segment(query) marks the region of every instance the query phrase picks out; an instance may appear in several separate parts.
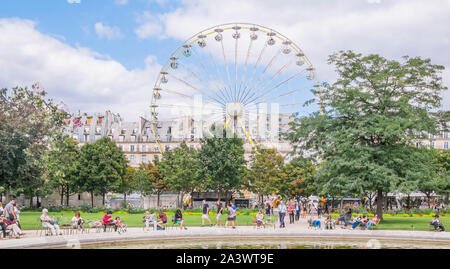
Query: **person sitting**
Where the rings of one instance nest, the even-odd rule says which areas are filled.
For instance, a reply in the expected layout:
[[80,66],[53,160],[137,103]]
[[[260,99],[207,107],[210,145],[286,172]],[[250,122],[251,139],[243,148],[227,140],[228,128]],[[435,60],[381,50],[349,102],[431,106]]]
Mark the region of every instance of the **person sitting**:
[[174,222],[175,224],[179,224],[180,225],[180,229],[182,229],[184,228],[186,230],[188,229],[185,227],[183,227],[184,220],[183,219],[182,213],[180,209],[177,209],[175,214],[174,217]]
[[42,227],[50,229],[51,233],[54,235],[62,235],[62,232],[61,232],[58,224],[57,221],[56,221],[48,215],[48,211],[45,207],[42,212],[43,213],[40,218],[42,225]]
[[338,217],[337,222],[338,226],[341,222],[345,223],[345,212],[342,210],[339,217]]
[[163,210],[161,208],[158,215],[158,216],[160,220],[159,221],[157,224],[158,229],[162,230],[166,230],[165,229],[162,225],[167,223],[167,217]]
[[366,225],[366,229],[370,229],[371,226],[374,226],[378,224],[379,220],[377,215],[374,215],[374,217],[368,221]]
[[102,223],[104,228],[104,232],[106,232],[106,228],[109,227],[114,226],[114,231],[117,231],[117,227],[113,218],[112,217],[112,213],[113,212],[109,211],[103,216]]
[[145,213],[145,215],[142,220],[145,223],[146,231],[149,231],[149,226],[152,225],[153,225],[155,231],[156,229],[157,223],[156,219],[156,215],[155,214],[151,214],[150,211],[147,210]]
[[440,230],[438,231],[444,232],[445,230],[445,229],[441,222],[439,218],[439,215],[435,215],[435,217],[430,223],[430,225],[434,226],[435,231],[436,231]]
[[352,215],[352,210],[350,207],[346,213],[345,212],[344,219],[344,227],[347,227],[351,219]]
[[324,222],[325,226],[325,229],[330,229],[330,230],[335,228],[335,223],[331,216],[332,215],[328,215]]
[[316,216],[318,217],[314,219],[312,223],[314,227],[314,229],[318,230],[317,229],[317,226],[320,230],[321,228],[321,221],[322,223],[321,218],[321,216]]
[[75,216],[71,219],[72,225],[74,229],[84,229],[83,224],[84,224],[84,220],[82,219],[79,211],[77,211],[76,213],[75,211]]
[[368,215],[363,215],[360,226],[361,226],[361,229],[365,229],[366,228],[366,224],[369,222],[369,218]]
[[127,224],[122,223],[120,219],[120,217],[116,217],[115,219],[115,223],[116,227],[125,228],[127,228]]
[[358,214],[357,217],[354,218],[352,228],[353,230],[362,223],[362,221],[361,214]]
[[264,215],[260,209],[259,211],[256,215],[256,220],[257,228],[260,228],[261,226],[262,224],[265,229],[264,220]]

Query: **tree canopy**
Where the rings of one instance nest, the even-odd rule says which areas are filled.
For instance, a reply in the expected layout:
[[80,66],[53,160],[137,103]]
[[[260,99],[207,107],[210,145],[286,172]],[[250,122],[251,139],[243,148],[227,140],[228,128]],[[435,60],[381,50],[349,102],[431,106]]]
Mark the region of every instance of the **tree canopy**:
[[[444,112],[431,112],[440,108],[442,91],[447,89],[442,83],[443,66],[432,64],[429,59],[403,57],[401,61],[389,60],[377,55],[364,56],[350,51],[343,51],[329,56],[329,64],[336,66],[337,80],[331,85],[324,85],[323,89],[314,93],[321,96],[325,113],[314,113],[308,117],[298,118],[290,124],[291,128],[285,136],[295,145],[295,150],[308,154],[324,162],[317,174],[319,189],[326,194],[344,194],[361,193],[365,190],[377,191],[377,214],[382,217],[383,194],[400,186],[404,189],[412,189],[420,177],[426,176],[430,159],[423,156],[422,149],[414,147],[416,140],[425,138],[427,134],[435,134],[446,128],[447,116]],[[423,160],[429,163],[419,165]]]

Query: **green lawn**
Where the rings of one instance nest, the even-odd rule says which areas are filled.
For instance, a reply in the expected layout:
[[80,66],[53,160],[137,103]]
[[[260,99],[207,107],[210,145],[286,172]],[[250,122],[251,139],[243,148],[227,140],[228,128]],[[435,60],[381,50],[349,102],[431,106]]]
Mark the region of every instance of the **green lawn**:
[[[389,216],[384,218],[383,222],[372,228],[383,230],[381,229],[388,230],[412,230],[412,225],[414,225],[414,230],[425,230],[423,231],[433,230],[434,228],[428,224],[433,219],[429,217],[395,217]],[[440,219],[447,231],[450,227],[450,216],[441,216]]]
[[[41,229],[41,224],[39,218],[42,214],[39,212],[22,212],[20,215],[20,222],[23,229]],[[144,226],[142,220],[143,214],[115,214],[111,215],[115,218],[115,217],[119,216],[122,222],[128,225],[128,227],[140,227]],[[190,215],[184,214],[183,217],[185,226],[201,226],[201,215]],[[63,213],[49,212],[49,215],[58,219],[62,216],[62,223],[70,223],[71,218],[75,215],[72,213]],[[105,213],[82,213],[81,217],[86,220],[101,220],[104,214]],[[250,225],[252,222],[252,216],[244,215],[240,216],[237,216],[238,225]],[[210,219],[214,225],[216,222],[216,215],[210,215]],[[222,215],[222,225],[224,225],[226,221],[226,215]],[[168,214],[168,222],[170,225],[173,215]],[[209,223],[206,220],[205,225]]]
[[[414,230],[422,230],[427,231],[433,229],[429,224],[432,218],[428,217],[401,217],[385,216],[383,222],[376,226],[373,226],[374,229],[385,230],[412,230],[412,225],[414,225]],[[22,212],[20,215],[22,229],[40,229],[41,227],[40,221],[38,220],[41,214],[40,212]],[[143,214],[113,214],[113,217],[119,216],[124,223],[125,223],[130,227],[143,227],[142,218]],[[183,214],[185,226],[201,226],[201,215],[191,215]],[[49,215],[53,217],[60,218],[62,215],[62,223],[69,223],[74,214],[72,213],[62,213],[50,212]],[[86,220],[101,220],[104,214],[102,213],[82,213],[82,218]],[[253,216],[245,215],[237,216],[238,225],[251,225]],[[441,216],[440,218],[446,229],[450,229],[450,216]],[[211,221],[215,224],[216,215],[210,215]],[[225,224],[226,219],[226,215],[222,215],[222,224]],[[168,223],[171,223],[172,215],[168,215]],[[287,218],[284,220],[288,223],[289,219]]]

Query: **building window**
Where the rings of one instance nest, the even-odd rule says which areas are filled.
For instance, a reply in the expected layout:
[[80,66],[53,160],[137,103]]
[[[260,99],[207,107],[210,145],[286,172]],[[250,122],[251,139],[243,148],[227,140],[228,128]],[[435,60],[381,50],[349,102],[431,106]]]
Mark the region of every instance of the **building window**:
[[135,145],[130,145],[130,151],[133,152],[135,151]]
[[444,132],[443,137],[444,138],[448,139],[449,137],[448,132]]
[[81,200],[81,196],[82,195],[78,194],[78,200]]
[[143,152],[147,152],[147,145],[142,145],[141,148],[142,153]]
[[84,142],[88,142],[88,135],[84,135]]
[[444,149],[448,149],[449,147],[449,142],[444,142]]
[[159,147],[158,146],[154,146],[154,152],[159,152]]
[[147,155],[142,155],[141,158],[141,162],[143,163],[147,163]]
[[430,148],[434,148],[435,146],[435,142],[431,141],[433,142],[430,142]]
[[96,129],[96,133],[101,133],[101,127],[97,127]]
[[122,152],[123,150],[123,145],[119,145],[119,148]]
[[421,144],[420,142],[416,142],[416,148],[420,148]]
[[129,155],[129,159],[130,163],[135,163],[135,155]]
[[136,141],[136,136],[132,135],[134,136],[131,136],[131,141],[134,142]]
[[119,137],[119,142],[124,142],[124,136],[122,135],[120,136]]
[[95,140],[99,140],[101,137],[101,135],[95,135]]

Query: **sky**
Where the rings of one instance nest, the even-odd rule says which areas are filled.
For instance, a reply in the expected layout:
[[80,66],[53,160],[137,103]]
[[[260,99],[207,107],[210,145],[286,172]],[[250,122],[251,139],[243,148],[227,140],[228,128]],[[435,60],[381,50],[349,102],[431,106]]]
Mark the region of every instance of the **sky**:
[[[388,58],[398,60],[405,55],[429,58],[436,64],[444,65],[446,69],[443,74],[445,85],[450,86],[450,0],[319,0],[285,0],[281,1],[265,0],[230,0],[226,1],[210,0],[42,0],[0,0],[0,87],[29,86],[38,81],[56,102],[63,101],[71,111],[101,112],[108,109],[119,114],[129,121],[136,121],[138,116],[148,115],[153,86],[161,68],[172,52],[190,36],[208,27],[228,22],[248,22],[262,25],[275,29],[297,43],[303,50],[315,67],[320,80],[332,83],[335,78],[333,67],[327,64],[327,56],[340,50],[352,50],[365,54],[376,53]],[[450,109],[450,94],[444,93],[443,109]]]

